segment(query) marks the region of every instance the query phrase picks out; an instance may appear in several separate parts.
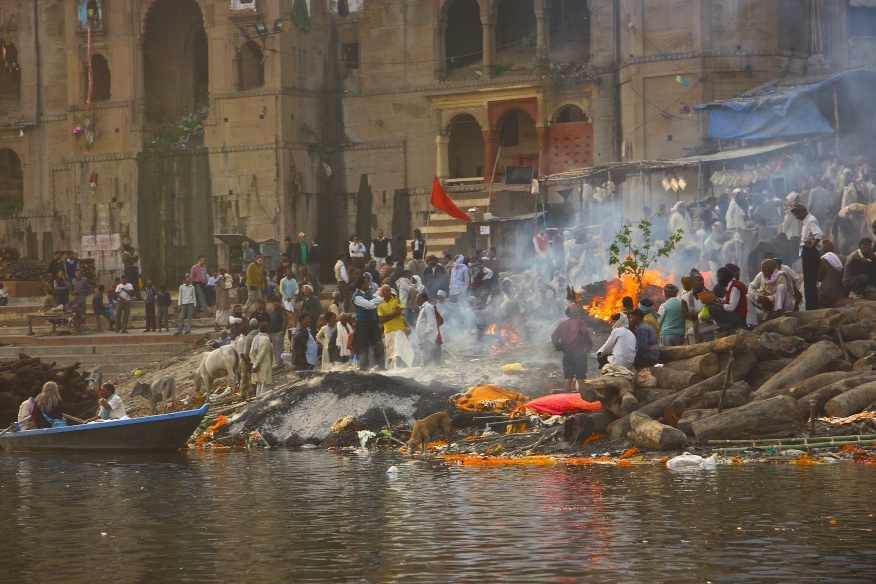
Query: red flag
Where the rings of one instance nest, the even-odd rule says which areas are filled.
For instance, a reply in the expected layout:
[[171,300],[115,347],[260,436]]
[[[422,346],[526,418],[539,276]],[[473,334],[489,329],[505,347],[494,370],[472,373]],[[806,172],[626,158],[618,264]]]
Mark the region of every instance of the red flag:
[[461,210],[449,197],[436,175],[433,182],[431,198],[431,205],[438,209],[443,211],[452,217],[462,220],[472,222],[471,217]]

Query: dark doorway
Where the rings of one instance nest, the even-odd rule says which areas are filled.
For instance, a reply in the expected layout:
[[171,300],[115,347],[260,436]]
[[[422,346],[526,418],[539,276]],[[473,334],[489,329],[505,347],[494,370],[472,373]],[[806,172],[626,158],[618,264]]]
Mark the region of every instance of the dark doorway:
[[24,187],[23,172],[20,159],[16,153],[10,149],[0,149],[0,203],[4,203],[7,201],[19,201],[23,203]]
[[107,60],[102,55],[98,54],[92,57],[91,63],[94,86],[93,95],[93,101],[109,101],[111,98],[111,75]]
[[470,64],[481,62],[483,58],[483,32],[480,17],[480,10],[476,0],[455,0],[449,7],[447,14],[447,26],[445,32],[445,53],[447,61],[447,69],[450,70]]
[[0,35],[0,116],[21,109],[21,71],[18,59],[18,50],[15,44],[6,41]]
[[482,130],[476,119],[468,114],[462,114],[454,118],[451,124],[448,152],[450,178],[459,178],[480,177],[484,176],[484,143]]
[[249,41],[241,47],[239,59],[240,89],[243,91],[260,87],[264,85],[264,61],[263,52],[260,46],[254,41]]
[[500,51],[506,48],[521,47],[531,52],[535,52],[536,40],[536,20],[532,0],[502,0],[498,8],[498,15],[496,29],[496,50]]
[[176,120],[208,103],[209,70],[208,45],[201,12],[195,0],[157,0],[150,11],[146,21],[144,48],[144,67],[146,90],[146,115],[150,123],[162,123]]
[[589,57],[590,31],[590,19],[586,0],[552,0],[550,18],[550,43],[552,49],[567,47],[574,50],[574,54],[584,58]]

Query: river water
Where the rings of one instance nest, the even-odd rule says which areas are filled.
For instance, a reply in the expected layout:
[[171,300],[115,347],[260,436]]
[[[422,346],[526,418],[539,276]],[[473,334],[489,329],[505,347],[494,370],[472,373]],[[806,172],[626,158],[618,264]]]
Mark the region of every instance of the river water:
[[[723,466],[713,471],[675,472],[660,466],[520,467],[470,468],[411,463],[399,454],[334,454],[321,451],[192,451],[169,455],[44,456],[0,454],[0,578],[8,582],[208,582],[679,582],[876,582],[876,467],[849,463],[806,466],[764,464]],[[385,473],[393,463],[400,469],[394,477]]]

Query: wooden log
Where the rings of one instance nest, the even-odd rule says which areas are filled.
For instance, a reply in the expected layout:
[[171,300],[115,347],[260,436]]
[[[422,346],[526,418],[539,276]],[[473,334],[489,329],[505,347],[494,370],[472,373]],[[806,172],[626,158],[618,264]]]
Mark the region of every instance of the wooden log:
[[876,401],[876,381],[871,381],[844,392],[828,401],[824,406],[824,411],[828,416],[835,417],[846,417],[861,412]]
[[703,379],[716,375],[720,371],[718,355],[714,353],[708,353],[687,359],[666,363],[665,367],[680,370],[691,371],[700,374]]
[[867,340],[871,338],[876,328],[872,320],[866,319],[860,321],[842,325],[839,328],[842,336],[845,342],[857,340]]
[[741,439],[778,438],[792,436],[802,426],[802,414],[796,400],[785,394],[753,403],[737,408],[728,410],[721,413],[692,423],[691,428],[697,440],[704,443],[709,440],[722,439]]
[[789,387],[783,392],[798,400],[816,390],[847,378],[860,376],[860,372],[825,372],[811,377]]
[[805,418],[808,419],[810,410],[810,403],[815,403],[816,416],[824,413],[824,405],[833,398],[856,387],[876,380],[876,372],[871,372],[866,374],[857,376],[849,377],[817,389],[806,395],[801,397],[797,400],[800,408]]
[[631,430],[628,434],[628,438],[640,445],[653,450],[671,450],[681,448],[687,441],[687,436],[681,431],[656,421],[639,412],[633,412],[630,416]]
[[[564,423],[563,432],[565,441],[573,446],[578,446],[592,434],[604,434],[609,424],[618,418],[609,412],[603,410],[590,414],[576,414],[568,417]],[[586,431],[586,435],[581,434]]]
[[876,341],[866,340],[857,340],[855,341],[850,341],[845,343],[846,348],[853,360],[857,360],[866,356],[870,353],[876,350]]
[[825,319],[840,313],[839,309],[829,308],[810,311],[801,311],[789,313],[786,315],[796,319],[798,323],[798,327],[813,322]]
[[[709,391],[719,391],[723,388],[726,377],[726,369],[717,375],[679,392],[662,413],[666,423],[675,427],[684,412],[688,407],[688,403],[694,398]],[[732,370],[731,383],[742,381],[750,372],[757,362],[756,356],[751,351],[737,351]]]
[[763,400],[787,393],[787,389],[825,370],[832,362],[842,357],[842,350],[834,343],[823,341],[811,346],[759,388],[752,396],[754,400]]
[[718,409],[690,409],[685,411],[678,423],[678,429],[689,436],[693,436],[693,432],[691,427],[692,423],[709,417],[718,414]]
[[760,388],[765,382],[794,360],[791,358],[782,358],[782,359],[759,361],[757,365],[745,379],[754,392]]
[[634,388],[634,394],[641,404],[647,404],[664,398],[668,396],[674,396],[679,390],[653,387],[651,388]]
[[789,316],[783,316],[765,322],[757,326],[753,332],[757,334],[762,334],[768,332],[775,332],[784,335],[793,336],[796,332],[798,327],[798,323],[797,319]]
[[620,417],[638,408],[638,401],[632,393],[633,385],[631,381],[620,377],[604,376],[585,381],[580,387],[580,396],[586,401],[599,401],[604,409]]
[[860,300],[852,303],[854,305],[835,309],[840,314],[845,315],[849,323],[858,322],[865,320],[873,320],[876,316],[876,302]]
[[[659,387],[680,390],[688,387],[703,380],[703,377],[698,373],[666,367],[649,367],[638,370],[636,377],[636,384],[645,387]],[[650,384],[639,384],[640,378]]]
[[754,351],[760,360],[764,361],[796,356],[806,348],[807,342],[800,337],[794,336],[785,336],[778,333],[765,333],[760,335],[755,335],[747,339],[745,343],[745,348]]
[[735,349],[742,348],[742,344],[746,334],[752,334],[748,331],[739,331],[736,335],[732,335],[711,341],[690,345],[667,347],[661,347],[659,362],[665,363],[682,360],[710,353],[719,353],[731,351]]
[[[625,415],[613,422],[607,427],[606,432],[607,437],[611,440],[617,440],[621,438],[625,438],[631,429],[630,415]],[[676,395],[671,395],[654,402],[641,406],[637,411],[653,419],[658,419],[662,415],[664,410],[674,399]]]
[[744,381],[740,381],[733,384],[724,392],[721,390],[708,391],[693,397],[687,404],[687,409],[710,409],[719,407],[722,392],[725,393],[723,407],[725,409],[739,407],[748,403],[751,390],[750,386]]
[[841,314],[837,314],[824,319],[808,323],[797,328],[796,336],[800,337],[809,342],[817,342],[821,336],[831,334],[835,327],[839,326],[846,323],[846,317]]

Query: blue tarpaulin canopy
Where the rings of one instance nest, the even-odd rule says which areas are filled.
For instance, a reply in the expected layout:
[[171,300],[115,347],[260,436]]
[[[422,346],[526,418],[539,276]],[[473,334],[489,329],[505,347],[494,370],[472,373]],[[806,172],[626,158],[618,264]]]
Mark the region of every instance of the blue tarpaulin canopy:
[[866,76],[873,78],[876,73],[873,69],[859,68],[828,75],[805,77],[790,77],[773,80],[750,91],[728,100],[718,101],[695,105],[696,110],[706,110],[708,115],[708,137],[715,139],[738,140],[768,139],[833,133],[834,127],[819,107],[817,100],[821,90],[827,89],[847,77]]

